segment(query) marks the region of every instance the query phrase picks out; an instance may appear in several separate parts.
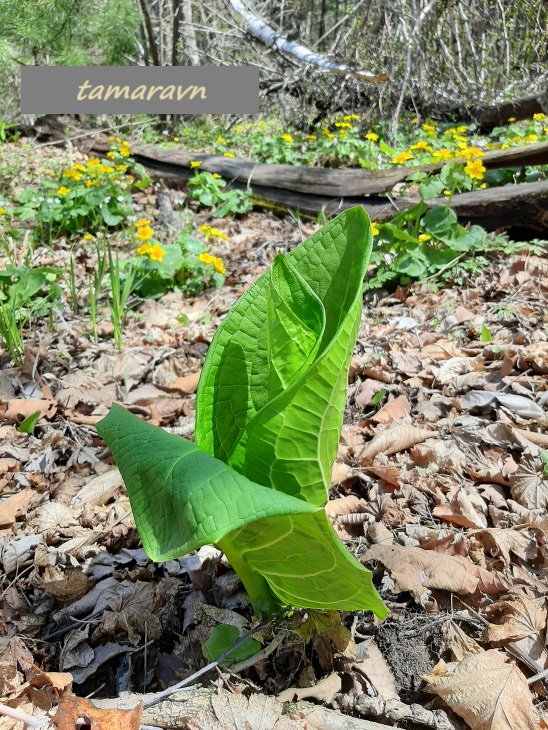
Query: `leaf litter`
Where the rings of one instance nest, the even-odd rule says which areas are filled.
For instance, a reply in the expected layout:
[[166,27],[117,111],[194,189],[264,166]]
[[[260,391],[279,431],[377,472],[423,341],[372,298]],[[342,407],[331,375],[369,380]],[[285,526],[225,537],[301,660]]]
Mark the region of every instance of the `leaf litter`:
[[[274,697],[305,700],[359,717],[409,728],[461,728],[497,730],[543,727],[548,718],[544,678],[533,678],[548,668],[546,649],[546,566],[548,479],[542,453],[547,446],[548,360],[546,289],[541,258],[493,258],[490,270],[439,291],[423,284],[366,295],[359,338],[351,366],[345,423],[326,511],[349,550],[375,571],[375,583],[392,612],[382,625],[366,612],[327,619],[299,612],[261,633],[262,648],[271,646],[281,630],[284,638],[266,655],[235,674],[229,668],[201,679],[219,698],[188,719],[188,727],[231,727],[227,714],[251,723],[258,712],[268,727],[305,727],[299,713],[284,721]],[[203,360],[217,325],[239,296],[280,252],[288,251],[317,229],[317,225],[262,212],[223,223],[232,246],[223,253],[230,276],[225,287],[189,300],[175,294],[144,303],[128,317],[123,354],[116,351],[108,326],[96,345],[89,337],[83,319],[64,311],[53,334],[38,322],[26,347],[23,366],[3,369],[0,383],[0,559],[2,567],[0,638],[0,693],[7,706],[47,718],[63,730],[77,717],[95,717],[84,696],[92,693],[97,705],[104,698],[156,692],[187,678],[206,664],[201,649],[214,627],[226,623],[247,632],[256,626],[246,596],[226,560],[212,547],[178,560],[153,565],[142,551],[121,478],[93,427],[114,401],[175,434],[192,437],[196,386]],[[55,251],[37,249],[36,255],[65,266],[67,250],[62,243]],[[33,433],[20,433],[18,425],[34,412],[39,414]],[[54,679],[61,672],[70,673],[74,695]],[[18,727],[15,721],[0,717],[0,727]],[[491,341],[482,341],[482,326],[489,329]],[[207,214],[197,214],[197,225],[208,222]],[[51,678],[38,687],[36,676]]]

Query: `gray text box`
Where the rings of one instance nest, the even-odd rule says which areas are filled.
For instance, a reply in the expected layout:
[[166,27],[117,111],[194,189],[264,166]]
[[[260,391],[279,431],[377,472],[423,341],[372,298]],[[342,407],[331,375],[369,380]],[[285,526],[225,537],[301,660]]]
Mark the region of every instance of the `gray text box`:
[[172,114],[257,114],[259,110],[259,70],[250,66],[234,67],[201,66],[197,67],[108,67],[104,66],[82,67],[51,67],[27,66],[21,68],[21,112],[27,114]]

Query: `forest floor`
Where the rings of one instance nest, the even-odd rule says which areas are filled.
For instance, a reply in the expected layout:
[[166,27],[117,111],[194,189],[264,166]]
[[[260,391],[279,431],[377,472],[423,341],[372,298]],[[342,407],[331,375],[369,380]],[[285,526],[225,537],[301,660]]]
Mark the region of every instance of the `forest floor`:
[[[547,684],[530,678],[548,668],[546,641],[548,460],[548,264],[546,258],[522,253],[492,257],[489,268],[437,290],[430,282],[366,294],[359,337],[351,366],[345,420],[326,511],[349,550],[374,572],[374,580],[391,613],[382,623],[366,612],[336,616],[299,612],[261,630],[264,654],[237,667],[215,669],[197,680],[214,694],[175,720],[176,709],[146,713],[143,721],[157,727],[285,729],[341,726],[343,715],[355,717],[355,727],[454,728],[545,728]],[[19,367],[0,352],[0,566],[0,699],[39,719],[53,715],[57,695],[67,690],[58,673],[70,673],[76,697],[114,698],[125,692],[153,694],[189,677],[207,663],[201,648],[216,624],[232,624],[244,632],[256,626],[243,588],[218,550],[208,547],[180,559],[154,565],[141,547],[122,480],[94,426],[115,402],[176,434],[192,439],[196,387],[203,360],[216,328],[235,301],[280,252],[288,252],[319,228],[318,224],[256,211],[236,219],[211,219],[200,210],[193,225],[212,224],[228,236],[216,251],[228,269],[225,285],[190,299],[175,291],[129,309],[121,353],[116,349],[107,310],[99,310],[98,343],[91,338],[88,317],[67,305],[32,323]],[[34,265],[68,268],[72,250],[62,238],[33,252]],[[84,292],[84,279],[95,264],[93,251],[83,244],[75,257],[76,292]],[[300,704],[257,706],[267,696],[288,703],[310,702],[334,711],[315,721]],[[154,189],[135,197],[136,215],[153,219],[157,214]],[[20,422],[39,410],[39,418],[31,433],[19,432]],[[24,727],[15,720],[0,718],[1,730]]]

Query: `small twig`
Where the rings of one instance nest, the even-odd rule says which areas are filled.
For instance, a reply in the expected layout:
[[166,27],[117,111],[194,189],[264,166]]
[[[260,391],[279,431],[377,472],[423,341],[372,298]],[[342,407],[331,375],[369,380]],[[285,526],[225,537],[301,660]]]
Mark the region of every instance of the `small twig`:
[[144,701],[143,707],[146,709],[153,706],[182,689],[189,690],[193,688],[187,686],[203,675],[215,668],[224,662],[232,652],[243,644],[251,637],[255,634],[271,625],[276,616],[274,616],[268,622],[258,625],[241,637],[233,646],[228,649],[217,659],[175,685],[163,691],[154,694]]
[[34,717],[17,709],[6,706],[7,705],[0,704],[0,715],[6,716],[23,723],[29,727],[38,727],[44,724],[42,720]]

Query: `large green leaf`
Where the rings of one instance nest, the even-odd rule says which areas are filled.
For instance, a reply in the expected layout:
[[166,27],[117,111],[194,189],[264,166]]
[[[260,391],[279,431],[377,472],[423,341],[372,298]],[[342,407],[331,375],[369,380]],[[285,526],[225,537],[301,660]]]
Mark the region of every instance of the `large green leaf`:
[[371,583],[371,575],[345,549],[334,532],[323,510],[301,500],[251,482],[189,441],[152,426],[115,404],[107,417],[97,425],[98,432],[108,445],[120,470],[128,492],[137,527],[147,554],[155,561],[164,561],[181,556],[205,544],[217,543],[224,551],[243,582],[255,607],[268,613],[285,604],[295,607],[351,610],[368,609],[383,617],[386,610]]
[[147,554],[155,561],[164,561],[178,557],[207,544],[216,543],[230,532],[258,519],[280,515],[315,512],[317,508],[304,502],[253,483],[186,439],[168,433],[143,421],[114,403],[107,417],[97,424],[97,430],[109,447],[119,468],[128,492],[137,527]]
[[[253,575],[260,574],[266,581],[271,591],[278,600],[278,605],[323,610],[370,610],[383,619],[388,612],[373,586],[370,572],[358,563],[343,545],[331,526],[324,510],[310,514],[286,515],[252,522],[227,536],[220,543],[221,548],[244,582],[254,605],[267,611],[273,606],[261,605],[261,593],[254,594]],[[246,581],[246,576],[252,578],[249,587]]]
[[[256,482],[320,505],[325,504],[332,465],[336,456],[345,403],[348,367],[355,343],[361,311],[362,283],[371,248],[369,219],[361,208],[353,208],[337,217],[269,270],[244,294],[229,313],[215,335],[203,369],[197,396],[196,441],[204,448]],[[289,340],[298,354],[290,354],[288,370],[292,376],[283,380],[269,345],[274,332],[285,329],[285,351],[290,353]],[[281,291],[286,306],[276,322],[272,315],[272,301],[279,301]],[[320,333],[321,315],[325,323]]]

